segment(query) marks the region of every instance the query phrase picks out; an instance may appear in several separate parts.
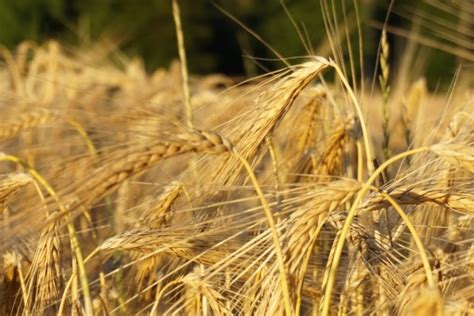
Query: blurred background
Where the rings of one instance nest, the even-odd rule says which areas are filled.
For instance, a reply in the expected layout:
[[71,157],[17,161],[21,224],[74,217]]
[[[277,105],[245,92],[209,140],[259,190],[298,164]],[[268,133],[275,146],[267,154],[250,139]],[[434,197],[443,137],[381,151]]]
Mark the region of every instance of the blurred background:
[[[313,0],[286,0],[285,4],[300,31],[300,37],[279,0],[225,0],[212,2],[207,0],[181,0],[180,5],[189,67],[191,72],[201,74],[221,72],[228,75],[251,76],[281,67],[281,63],[273,60],[276,56],[229,16],[233,17],[256,33],[283,56],[287,57],[308,55],[309,46],[315,54],[330,56],[331,50],[327,37],[323,15],[322,2],[334,3],[329,8],[339,32],[342,47],[347,50],[347,38],[354,44],[353,50],[358,51],[357,41],[358,37],[356,10],[359,17],[363,39],[363,68],[367,74],[373,73],[377,55],[381,26],[386,18],[390,0],[359,0],[356,7],[354,1],[346,0],[325,1]],[[40,43],[53,38],[70,47],[80,46],[84,48],[105,40],[113,41],[123,53],[131,57],[140,55],[148,70],[169,66],[172,60],[177,58],[176,37],[170,0],[0,0],[0,43],[11,49],[24,40],[32,40]],[[388,20],[389,30],[398,36],[389,35],[391,54],[390,61],[395,69],[400,62],[401,52],[409,48],[409,37],[419,45],[413,58],[419,58],[418,66],[428,78],[432,89],[449,85],[457,66],[464,61],[472,62],[473,53],[472,22],[469,18],[474,12],[469,13],[473,6],[471,1],[415,0],[397,0],[393,6]],[[355,62],[359,67],[359,58],[354,58]]]

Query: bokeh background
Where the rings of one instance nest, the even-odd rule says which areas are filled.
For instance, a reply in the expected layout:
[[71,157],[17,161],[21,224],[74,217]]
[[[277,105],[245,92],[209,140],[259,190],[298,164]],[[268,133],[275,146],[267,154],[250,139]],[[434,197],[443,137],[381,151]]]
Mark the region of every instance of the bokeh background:
[[[53,38],[71,47],[79,46],[85,48],[106,39],[115,42],[125,55],[142,57],[148,70],[169,66],[170,62],[177,57],[176,38],[170,0],[0,0],[0,43],[11,49],[25,39],[40,42]],[[226,12],[254,31],[285,57],[309,55],[279,0],[225,0],[212,2],[207,0],[180,0],[186,48],[191,72],[201,74],[220,72],[230,75],[251,76],[280,67],[281,63],[266,59],[275,59],[274,54],[222,11]],[[397,0],[389,17],[389,25],[400,32],[409,33],[417,24],[419,34],[435,41],[434,46],[441,44],[456,46],[458,42],[448,35],[441,35],[434,32],[436,24],[449,24],[455,28],[472,26],[472,22],[463,20],[461,3],[459,12],[446,12],[433,4],[442,0]],[[316,54],[330,56],[320,0],[285,0],[286,5]],[[366,74],[373,73],[380,34],[380,25],[385,20],[390,0],[358,0],[358,7],[364,38],[364,57]],[[423,63],[431,65],[424,70],[432,88],[448,85],[459,62],[459,58],[438,48],[424,51]],[[357,33],[354,6],[350,0],[334,1],[334,12],[343,27],[348,27],[351,39],[356,39]],[[407,47],[406,37],[390,35],[391,63],[395,67],[400,62],[398,53]]]

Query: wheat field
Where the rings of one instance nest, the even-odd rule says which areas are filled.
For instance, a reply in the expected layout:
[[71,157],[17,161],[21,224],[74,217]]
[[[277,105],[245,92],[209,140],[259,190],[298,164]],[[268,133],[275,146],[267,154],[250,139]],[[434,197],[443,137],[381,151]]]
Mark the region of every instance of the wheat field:
[[[389,80],[394,70],[387,57],[392,53],[383,31],[379,58],[380,74],[374,90],[357,85],[335,51],[334,57],[307,56],[277,71],[243,81],[217,74],[204,76],[188,75],[184,61],[150,73],[145,70],[141,59],[127,59],[112,46],[99,42],[95,49],[70,48],[52,40],[43,44],[24,42],[13,50],[1,49],[0,82],[0,315],[337,315],[474,315],[474,106],[472,78],[472,51],[462,56],[471,66],[457,72],[448,91],[432,91],[423,76]],[[118,64],[108,57],[116,53]]]

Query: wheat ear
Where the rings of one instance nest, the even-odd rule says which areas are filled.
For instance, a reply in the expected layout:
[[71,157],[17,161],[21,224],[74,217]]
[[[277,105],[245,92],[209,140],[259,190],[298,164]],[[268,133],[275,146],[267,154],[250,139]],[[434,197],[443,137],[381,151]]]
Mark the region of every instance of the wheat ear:
[[388,103],[390,90],[389,81],[390,68],[389,65],[389,44],[387,38],[386,30],[385,29],[382,31],[381,42],[380,63],[381,73],[379,77],[380,84],[382,92],[383,104],[383,125],[382,123],[383,131],[383,145],[384,159],[385,161],[389,159],[390,155],[389,140],[390,142],[389,119],[389,105]]
[[11,199],[20,189],[33,181],[33,179],[30,175],[23,173],[16,174],[11,174],[7,177],[0,181],[0,215],[3,210],[9,199]]
[[[74,226],[70,214],[68,213],[67,227],[71,243],[71,248],[75,256],[76,261],[78,265],[80,276],[81,286],[82,284],[86,312],[87,316],[93,316],[92,303],[90,296],[89,286],[82,253]],[[21,166],[43,187],[44,187],[49,194],[55,201],[60,209],[61,213],[66,213],[66,210],[55,190],[52,187],[37,171],[28,165],[28,164],[17,157],[10,155],[5,155],[4,153],[0,153],[0,160],[10,161]],[[52,222],[46,229],[47,232],[56,230],[56,223]],[[46,239],[50,239],[54,240],[54,236]]]
[[21,115],[13,121],[6,124],[0,126],[0,141],[4,141],[14,137],[23,131],[30,130],[42,125],[58,119],[58,114],[52,111],[48,110],[36,110],[25,114]]

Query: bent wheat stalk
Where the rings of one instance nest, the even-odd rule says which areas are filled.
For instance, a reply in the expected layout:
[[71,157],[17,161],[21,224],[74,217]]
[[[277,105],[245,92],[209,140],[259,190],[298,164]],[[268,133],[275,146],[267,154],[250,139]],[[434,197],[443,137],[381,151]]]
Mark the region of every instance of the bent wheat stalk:
[[[448,162],[465,168],[470,171],[474,166],[474,154],[472,151],[472,147],[464,146],[460,144],[436,144],[428,147],[422,147],[404,152],[391,158],[383,163],[370,177],[365,183],[357,195],[353,203],[341,230],[341,237],[337,242],[334,254],[334,259],[332,263],[326,286],[324,300],[321,307],[322,315],[328,315],[331,297],[331,293],[333,288],[338,266],[342,253],[345,237],[348,233],[350,225],[361,202],[363,197],[370,188],[378,176],[390,165],[406,157],[430,151],[436,154]],[[421,253],[424,267],[426,271],[430,271],[429,259]],[[435,287],[435,282],[431,274],[427,275],[427,279],[428,283],[431,287]]]

